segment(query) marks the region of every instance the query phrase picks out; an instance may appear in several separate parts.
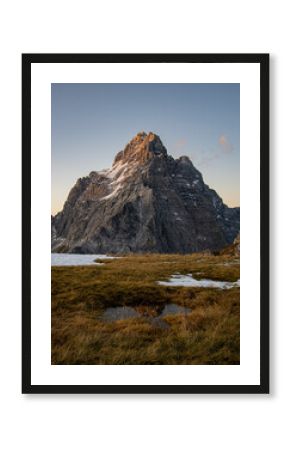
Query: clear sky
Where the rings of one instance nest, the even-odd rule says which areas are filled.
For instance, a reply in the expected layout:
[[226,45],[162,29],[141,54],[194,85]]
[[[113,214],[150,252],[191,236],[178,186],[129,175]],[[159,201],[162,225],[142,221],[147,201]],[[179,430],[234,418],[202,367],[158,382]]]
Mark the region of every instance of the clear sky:
[[176,158],[182,155],[188,155],[196,167],[203,175],[204,181],[218,193],[229,206],[239,206],[240,144],[240,84],[52,84],[52,215],[61,210],[69,192],[79,177],[86,176],[93,170],[97,171],[111,166],[114,156],[140,131],[153,132],[159,135],[169,154]]

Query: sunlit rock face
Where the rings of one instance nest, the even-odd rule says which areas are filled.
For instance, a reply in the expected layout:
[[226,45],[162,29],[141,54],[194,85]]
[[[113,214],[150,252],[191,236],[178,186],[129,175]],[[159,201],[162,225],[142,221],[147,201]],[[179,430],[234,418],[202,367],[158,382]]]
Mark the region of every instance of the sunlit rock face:
[[175,159],[167,154],[166,149],[157,134],[140,132],[116,156],[111,168],[97,172],[93,171],[86,177],[80,178],[70,192],[62,212],[52,218],[52,251],[57,252],[84,253],[127,253],[134,252],[189,253],[207,250],[218,250],[232,243],[239,232],[240,208],[228,208],[216,192],[206,185],[201,174],[193,165],[190,159],[185,156]]

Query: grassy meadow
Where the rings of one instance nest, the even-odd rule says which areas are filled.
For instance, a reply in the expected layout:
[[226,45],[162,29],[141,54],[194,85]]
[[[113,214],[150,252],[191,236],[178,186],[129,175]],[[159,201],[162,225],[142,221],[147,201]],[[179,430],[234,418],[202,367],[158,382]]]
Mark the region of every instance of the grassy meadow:
[[[206,278],[216,280],[236,281],[240,276],[239,260],[233,255],[194,254],[190,255],[145,254],[125,256],[121,258],[103,261],[103,265],[65,267],[52,267],[52,364],[183,364],[240,364],[240,289],[236,287],[226,290],[210,288],[160,286],[155,281],[168,280],[172,274],[192,274],[195,279]],[[107,307],[130,306],[141,316],[121,320],[107,321],[103,316]],[[191,309],[191,313],[170,315],[157,319],[165,305],[173,303]]]

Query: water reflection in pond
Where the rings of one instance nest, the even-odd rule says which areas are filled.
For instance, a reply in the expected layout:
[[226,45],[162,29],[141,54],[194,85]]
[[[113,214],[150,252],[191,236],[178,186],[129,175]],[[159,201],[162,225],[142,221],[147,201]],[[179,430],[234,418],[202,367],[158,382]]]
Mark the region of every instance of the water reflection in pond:
[[191,309],[187,307],[183,307],[179,305],[175,304],[171,303],[173,304],[166,304],[162,312],[159,317],[162,317],[170,315],[179,314],[187,314],[191,312]]
[[102,316],[103,320],[110,321],[123,320],[132,318],[141,317],[141,313],[140,315],[134,308],[125,306],[121,306],[123,307],[110,307],[105,310]]
[[170,327],[163,319],[165,317],[171,315],[183,314],[185,315],[191,312],[190,308],[180,306],[174,303],[165,305],[161,313],[154,317],[150,317],[145,313],[142,314],[135,310],[134,308],[126,306],[118,307],[112,307],[106,308],[102,316],[102,320],[111,322],[113,321],[130,319],[135,318],[145,318],[153,325],[159,328],[165,329]]

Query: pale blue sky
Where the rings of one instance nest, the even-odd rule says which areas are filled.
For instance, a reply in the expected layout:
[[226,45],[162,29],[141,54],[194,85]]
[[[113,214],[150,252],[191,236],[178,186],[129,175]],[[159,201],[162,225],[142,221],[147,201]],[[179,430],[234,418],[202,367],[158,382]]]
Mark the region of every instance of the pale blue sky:
[[78,178],[87,175],[92,171],[110,167],[115,155],[119,151],[140,131],[152,131],[159,135],[169,154],[175,157],[186,155],[190,157],[194,165],[202,172],[205,182],[215,189],[228,206],[239,206],[240,136],[240,84],[52,84],[52,215],[61,210],[70,190]]

